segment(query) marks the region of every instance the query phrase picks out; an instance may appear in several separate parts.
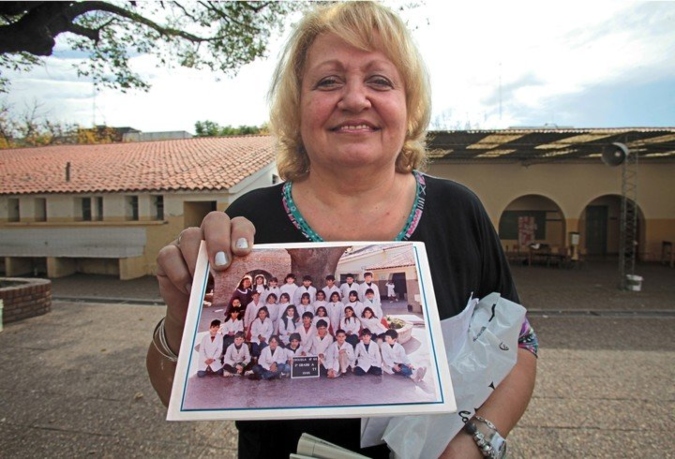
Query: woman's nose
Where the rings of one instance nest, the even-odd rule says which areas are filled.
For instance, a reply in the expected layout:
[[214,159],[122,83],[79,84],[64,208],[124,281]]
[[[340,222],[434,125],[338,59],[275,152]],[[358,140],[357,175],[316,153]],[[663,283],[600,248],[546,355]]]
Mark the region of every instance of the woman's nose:
[[342,96],[338,104],[338,108],[354,112],[359,112],[368,108],[372,105],[368,95],[367,88],[363,83],[355,81],[350,81],[344,86]]

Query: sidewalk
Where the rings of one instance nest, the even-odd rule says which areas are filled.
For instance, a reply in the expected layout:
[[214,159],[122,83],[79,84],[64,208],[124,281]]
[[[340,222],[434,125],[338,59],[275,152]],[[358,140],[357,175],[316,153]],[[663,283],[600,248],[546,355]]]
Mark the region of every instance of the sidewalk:
[[[7,325],[0,337],[0,457],[24,458],[43,457],[172,457],[236,458],[236,433],[232,422],[165,422],[165,411],[150,386],[145,371],[145,353],[154,327],[164,311],[163,307],[148,305],[159,300],[155,279],[149,278],[123,282],[103,276],[73,276],[53,281],[53,293],[56,298],[99,298],[99,302],[55,300],[51,314]],[[608,457],[675,457],[675,385],[675,339],[675,270],[658,265],[639,266],[635,272],[645,278],[642,292],[622,292],[615,288],[618,279],[615,263],[589,263],[581,270],[518,266],[513,269],[523,303],[532,310],[531,319],[541,341],[537,386],[528,410],[510,437],[511,458]]]

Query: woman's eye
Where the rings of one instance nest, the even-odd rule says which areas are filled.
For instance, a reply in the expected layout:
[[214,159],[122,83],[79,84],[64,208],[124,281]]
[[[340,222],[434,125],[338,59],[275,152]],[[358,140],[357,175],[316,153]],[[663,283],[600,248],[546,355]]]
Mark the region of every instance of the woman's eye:
[[336,87],[339,83],[338,79],[334,77],[328,77],[322,79],[317,83],[316,87],[322,89],[328,89]]
[[369,83],[375,87],[377,88],[388,89],[393,88],[393,84],[392,83],[388,78],[381,76],[374,76],[369,79]]

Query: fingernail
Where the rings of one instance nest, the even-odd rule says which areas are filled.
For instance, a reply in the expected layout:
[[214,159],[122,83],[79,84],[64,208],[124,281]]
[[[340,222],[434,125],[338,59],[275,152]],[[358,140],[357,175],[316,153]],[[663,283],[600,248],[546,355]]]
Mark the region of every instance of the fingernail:
[[239,238],[236,242],[236,248],[241,249],[246,249],[249,247],[247,239],[242,237],[243,238]]
[[188,294],[189,293],[191,292],[191,283],[187,283],[185,286],[185,288]]
[[228,261],[225,252],[221,251],[216,253],[215,258],[215,262],[216,266],[222,266],[226,265]]

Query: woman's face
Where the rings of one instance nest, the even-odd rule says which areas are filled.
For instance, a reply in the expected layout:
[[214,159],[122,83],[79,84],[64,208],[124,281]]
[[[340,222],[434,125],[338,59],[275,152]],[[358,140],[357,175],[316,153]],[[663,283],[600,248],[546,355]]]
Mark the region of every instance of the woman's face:
[[369,52],[355,48],[333,34],[323,34],[318,37],[310,47],[305,65],[301,90],[301,132],[302,140],[313,167],[320,167],[332,171],[336,162],[344,166],[361,167],[367,164],[394,168],[396,159],[405,140],[407,120],[406,97],[403,80],[394,64],[380,51]]

